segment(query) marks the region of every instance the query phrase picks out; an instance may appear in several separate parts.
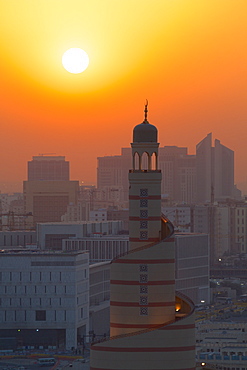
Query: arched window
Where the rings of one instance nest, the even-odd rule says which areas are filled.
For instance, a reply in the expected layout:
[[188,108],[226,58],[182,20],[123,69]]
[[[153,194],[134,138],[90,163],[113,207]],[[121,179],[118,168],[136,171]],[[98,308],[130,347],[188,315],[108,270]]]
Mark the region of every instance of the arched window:
[[133,158],[133,169],[135,170],[139,170],[141,166],[140,159],[140,157],[138,153],[136,152],[135,151]]
[[153,170],[157,170],[158,166],[157,161],[158,157],[157,159],[157,154],[155,151],[153,154],[152,152],[151,161],[151,169]]
[[149,157],[148,153],[144,152],[142,155],[141,162],[141,168],[142,170],[146,170],[150,169],[149,161],[150,157]]

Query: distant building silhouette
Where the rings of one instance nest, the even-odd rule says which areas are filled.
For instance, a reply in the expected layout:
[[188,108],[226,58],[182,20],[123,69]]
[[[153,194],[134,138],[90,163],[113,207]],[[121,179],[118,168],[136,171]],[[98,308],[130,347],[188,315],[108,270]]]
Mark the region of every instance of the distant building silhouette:
[[196,159],[195,155],[188,155],[187,148],[183,147],[171,146],[164,146],[159,149],[159,163],[163,176],[161,188],[162,195],[167,197],[171,201],[189,204],[195,201],[196,170]]
[[52,181],[50,180],[57,181],[70,181],[69,168],[69,162],[65,160],[65,156],[53,156],[41,155],[39,156],[33,156],[33,160],[28,162],[28,181],[47,180]]
[[[194,155],[188,155],[187,148],[172,146],[164,146],[159,149],[159,166],[163,174],[164,174],[161,185],[161,191],[162,195],[167,197],[170,201],[183,202],[188,204],[195,202],[196,166],[196,159]],[[129,185],[128,180],[128,170],[131,165],[131,152],[130,148],[122,148],[122,153],[118,156],[112,156],[98,157],[97,180],[97,184],[98,190],[109,191],[110,187],[118,186],[121,193],[121,199],[127,200],[128,190]],[[146,158],[143,158],[143,165],[146,165]]]
[[215,147],[212,147],[212,133],[209,133],[196,147],[196,179],[197,183],[196,188],[196,199],[197,203],[208,203],[229,198],[233,198],[235,193],[234,184],[234,152],[230,149],[221,144],[219,140],[215,139]]
[[77,202],[79,191],[79,181],[69,181],[69,162],[65,161],[65,156],[36,156],[32,161],[28,162],[28,181],[23,181],[24,207],[24,212],[32,214],[27,220],[27,225],[34,227],[39,222],[54,222],[61,221],[61,217],[66,213],[68,205],[77,204]]
[[98,157],[97,178],[97,187],[99,191],[105,191],[109,193],[112,187],[118,188],[120,193],[121,193],[120,198],[122,200],[128,200],[128,172],[131,165],[131,148],[122,148],[121,155],[115,156],[110,156]]

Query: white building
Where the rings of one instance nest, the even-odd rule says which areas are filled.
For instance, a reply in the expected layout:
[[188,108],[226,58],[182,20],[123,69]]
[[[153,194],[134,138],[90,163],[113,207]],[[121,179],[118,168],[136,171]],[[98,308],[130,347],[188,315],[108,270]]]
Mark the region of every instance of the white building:
[[12,252],[3,251],[0,257],[0,278],[1,282],[0,289],[1,300],[0,321],[0,337],[5,339],[6,344],[11,337],[15,342],[14,346],[19,347],[33,346],[37,348],[43,347],[66,348],[77,348],[77,344],[81,337],[87,333],[89,329],[89,255],[85,252],[77,252],[63,253],[59,252],[21,251]]
[[106,221],[107,219],[107,210],[105,209],[100,209],[96,210],[91,210],[90,213],[90,221],[98,222],[99,221]]
[[90,263],[94,263],[106,261],[110,261],[117,256],[127,252],[129,245],[129,237],[125,235],[106,236],[102,235],[96,235],[92,237],[80,238],[74,238],[64,239],[62,242],[62,250],[67,251],[80,250],[89,252]]
[[90,304],[89,315],[89,322],[90,332],[94,334],[96,339],[102,339],[103,336],[108,336],[110,328],[110,261],[104,262],[91,264],[89,268],[90,274],[90,295],[89,300]]
[[205,234],[195,234],[191,233],[186,234],[183,233],[179,234],[175,234],[175,270],[176,290],[185,294],[193,300],[195,304],[199,304],[202,300],[206,303],[210,303],[210,289],[209,280],[210,276],[209,263],[209,237]]
[[78,222],[69,223],[61,222],[47,223],[37,224],[37,244],[39,248],[43,249],[62,250],[62,240],[67,239],[71,237],[78,238],[82,238],[95,235],[118,235],[123,228],[123,221],[104,221],[100,222],[86,221]]

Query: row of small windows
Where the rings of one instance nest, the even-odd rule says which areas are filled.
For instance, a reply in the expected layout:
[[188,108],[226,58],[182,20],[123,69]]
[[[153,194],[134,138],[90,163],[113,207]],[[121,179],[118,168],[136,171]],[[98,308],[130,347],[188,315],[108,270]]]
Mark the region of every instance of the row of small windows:
[[[245,220],[246,219],[242,218],[242,224],[245,224]],[[240,224],[240,219],[238,217],[237,222],[237,224]]]
[[[238,208],[237,213],[238,217],[240,214],[240,210]],[[242,217],[244,214],[245,210],[243,208],[241,214],[242,212]]]
[[[148,295],[147,297],[148,291],[148,287],[147,285],[140,285],[140,291],[139,302],[140,306],[147,306],[148,304]],[[140,274],[139,277],[139,281],[141,284],[143,283],[147,283],[148,281],[148,265],[141,264],[140,266],[139,264],[139,270]],[[140,312],[139,311],[140,316],[147,316],[148,314],[148,307],[141,307],[139,308]]]
[[46,285],[40,285],[37,287],[36,285],[24,286],[14,286],[12,285],[8,286],[6,285],[1,287],[1,292],[7,294],[47,294],[45,293],[52,294],[56,293],[55,294],[59,293],[60,294],[64,294],[69,293],[68,288],[66,285],[62,286],[60,285],[57,287],[56,285],[52,286],[48,286],[48,290]]
[[[7,322],[16,321],[20,321],[20,315],[22,316],[22,320],[26,321],[30,319],[30,315],[28,315],[26,310],[23,312],[22,310],[21,312],[16,310],[14,311],[9,311],[5,310],[3,314],[3,321]],[[46,321],[47,319],[46,310],[36,310],[35,313],[35,321]],[[59,321],[66,321],[67,319],[67,313],[65,309],[63,312],[59,311]],[[53,320],[57,322],[58,317],[57,312],[55,309],[54,312]],[[83,309],[82,307],[80,314],[82,315],[81,318],[83,317]],[[21,331],[20,329],[17,331]]]
[[[44,306],[44,304],[52,306],[53,300],[52,298],[8,298],[0,298],[0,306],[6,307],[7,306],[21,306],[25,305],[26,307],[29,303],[29,306],[40,305],[41,307],[43,303]],[[60,296],[59,300],[59,304],[61,307],[62,303],[62,299]]]
[[[24,280],[24,274],[25,274],[25,281],[30,281],[30,282],[34,280],[37,281],[37,280],[41,281],[48,278],[49,281],[54,281],[54,277],[52,272],[47,273],[47,272],[42,273],[41,271],[39,272],[32,273],[32,272],[22,274],[24,273],[22,272],[15,272],[9,271],[11,272],[5,272],[7,273],[0,272],[0,281],[3,281],[3,277],[4,277],[4,281],[20,281],[20,282]],[[59,277],[59,278],[59,281],[62,281],[62,272],[59,272],[59,276],[58,275],[57,271],[56,274],[56,278]]]

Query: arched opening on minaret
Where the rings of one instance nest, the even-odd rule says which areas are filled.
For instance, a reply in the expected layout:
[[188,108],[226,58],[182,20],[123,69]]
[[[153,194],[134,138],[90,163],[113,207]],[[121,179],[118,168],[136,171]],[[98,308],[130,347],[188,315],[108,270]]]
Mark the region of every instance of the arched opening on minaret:
[[158,159],[157,154],[155,151],[153,154],[152,152],[151,159],[151,169],[153,170],[157,170],[158,168]]
[[141,160],[141,168],[139,169],[144,170],[149,170],[150,168],[150,157],[148,153],[146,152],[145,151],[142,155]]
[[141,158],[138,152],[135,152],[133,158],[133,170],[137,170],[141,169]]

